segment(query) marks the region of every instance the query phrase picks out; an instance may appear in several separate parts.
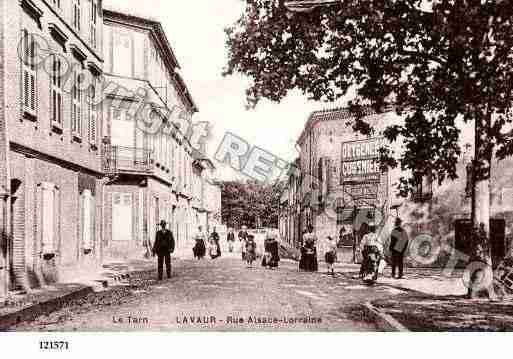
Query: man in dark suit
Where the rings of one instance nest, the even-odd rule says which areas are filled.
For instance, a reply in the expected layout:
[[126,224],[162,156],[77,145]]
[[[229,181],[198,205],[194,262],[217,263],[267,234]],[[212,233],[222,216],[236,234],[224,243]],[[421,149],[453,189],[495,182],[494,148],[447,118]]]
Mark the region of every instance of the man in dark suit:
[[227,235],[227,242],[229,246],[229,252],[233,252],[233,244],[235,241],[235,235],[233,231],[233,228],[230,228]]
[[173,235],[171,231],[166,228],[166,221],[162,220],[160,223],[161,229],[157,231],[156,236],[152,251],[154,256],[157,255],[158,259],[158,280],[162,280],[163,274],[163,265],[165,261],[166,267],[166,273],[168,278],[172,277],[171,276],[171,255],[174,251],[175,243]]
[[398,269],[398,279],[401,279],[403,277],[404,267],[404,255],[408,247],[408,237],[406,231],[402,227],[402,220],[398,217],[395,222],[395,227],[391,234],[390,246],[389,248],[391,253],[392,267],[392,277],[395,278],[396,269]]

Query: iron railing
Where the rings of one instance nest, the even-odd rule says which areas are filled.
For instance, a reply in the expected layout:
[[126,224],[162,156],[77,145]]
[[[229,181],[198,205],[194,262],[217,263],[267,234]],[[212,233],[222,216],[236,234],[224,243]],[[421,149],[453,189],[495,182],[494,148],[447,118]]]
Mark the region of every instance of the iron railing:
[[105,172],[112,174],[116,174],[120,172],[132,172],[151,173],[154,167],[151,150],[144,148],[139,148],[108,145],[104,147],[103,165]]

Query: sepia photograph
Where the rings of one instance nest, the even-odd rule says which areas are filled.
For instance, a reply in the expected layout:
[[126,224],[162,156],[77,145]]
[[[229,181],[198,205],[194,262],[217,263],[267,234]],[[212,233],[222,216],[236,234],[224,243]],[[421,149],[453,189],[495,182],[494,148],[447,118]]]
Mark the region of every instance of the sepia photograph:
[[380,332],[513,332],[513,4],[507,0],[220,0],[171,1],[153,0],[0,0],[0,335],[0,342],[12,335],[34,333],[38,352],[66,351],[74,344],[64,339],[48,340],[42,334],[87,333],[197,333],[278,333],[282,334]]

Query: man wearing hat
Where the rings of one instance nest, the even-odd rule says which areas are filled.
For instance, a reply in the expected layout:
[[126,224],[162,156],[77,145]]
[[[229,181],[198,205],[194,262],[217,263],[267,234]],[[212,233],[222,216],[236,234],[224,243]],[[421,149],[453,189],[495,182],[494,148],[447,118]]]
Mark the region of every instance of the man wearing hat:
[[403,229],[402,225],[402,221],[398,216],[395,221],[395,226],[391,234],[390,245],[389,249],[391,253],[392,267],[392,278],[395,278],[396,270],[398,268],[398,275],[397,279],[401,279],[403,277],[404,269],[404,257],[408,247],[408,237],[407,232]]
[[157,231],[155,240],[152,251],[154,256],[157,255],[158,259],[158,280],[162,280],[163,274],[163,265],[165,260],[167,278],[171,278],[171,258],[170,254],[174,252],[175,244],[174,238],[172,232],[166,228],[166,221],[161,219],[160,225],[161,229]]

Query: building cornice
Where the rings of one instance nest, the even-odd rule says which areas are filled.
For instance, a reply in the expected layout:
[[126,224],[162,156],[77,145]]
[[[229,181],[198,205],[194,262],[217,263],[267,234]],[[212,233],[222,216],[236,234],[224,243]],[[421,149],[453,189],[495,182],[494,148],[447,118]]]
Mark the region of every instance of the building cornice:
[[[305,138],[319,122],[337,120],[345,120],[355,118],[356,114],[347,107],[336,107],[336,108],[321,110],[312,112],[309,116],[307,120],[303,130],[296,143],[297,145],[301,146],[303,143]],[[379,114],[383,114],[391,112],[395,110],[395,106],[389,106],[383,109],[383,111],[378,112],[374,110],[371,106],[363,106],[359,112],[363,117],[365,117]]]
[[195,103],[184,81],[181,76],[176,70],[181,68],[176,57],[173,49],[160,22],[157,20],[126,13],[116,10],[103,8],[104,22],[109,22],[127,26],[135,27],[149,31],[155,43],[161,52],[163,61],[166,63],[166,67],[170,75],[172,76],[176,83],[175,87],[180,96],[187,104],[190,111],[195,112],[199,111],[198,107]]

